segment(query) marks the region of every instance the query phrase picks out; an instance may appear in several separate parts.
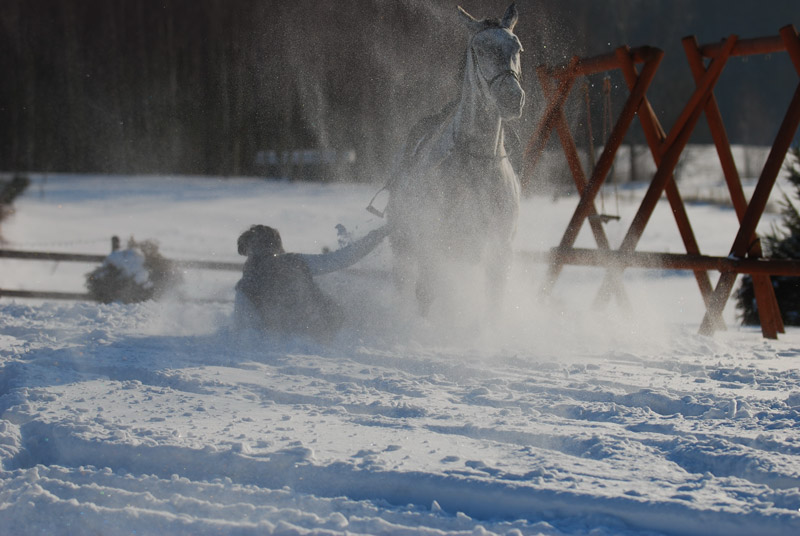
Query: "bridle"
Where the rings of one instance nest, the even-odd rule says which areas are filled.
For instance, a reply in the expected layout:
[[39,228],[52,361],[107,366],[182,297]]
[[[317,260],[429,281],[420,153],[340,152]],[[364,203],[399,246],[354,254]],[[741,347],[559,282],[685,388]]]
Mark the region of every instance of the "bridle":
[[[521,86],[522,83],[522,76],[519,71],[512,69],[506,69],[501,71],[489,80],[483,77],[479,63],[477,69],[483,79],[491,90],[496,82],[509,76],[513,77]],[[474,45],[470,41],[470,49],[474,59],[476,55]],[[491,27],[481,31],[492,29]],[[475,60],[477,64],[477,59],[475,59]]]
[[522,77],[520,73],[512,69],[502,71],[496,75],[490,80],[487,83],[490,89],[499,79],[509,76],[513,77],[520,85],[522,82]]
[[[518,84],[522,85],[522,76],[519,71],[512,69],[505,69],[501,71],[488,80],[484,77],[476,57],[477,55],[473,46],[470,42],[470,50],[477,72],[485,84],[489,91],[493,91],[494,85],[499,81],[504,80],[508,77],[512,77],[516,80]],[[499,157],[495,155],[487,156],[474,154],[468,151],[462,149],[462,153],[471,158],[482,160],[501,160],[506,159],[510,156],[507,153]],[[512,132],[518,137],[518,133]]]

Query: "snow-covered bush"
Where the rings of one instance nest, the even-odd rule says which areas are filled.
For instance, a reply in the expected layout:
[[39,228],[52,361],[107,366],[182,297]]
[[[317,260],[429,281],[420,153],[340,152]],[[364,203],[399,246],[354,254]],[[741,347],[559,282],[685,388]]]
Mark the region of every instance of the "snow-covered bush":
[[[785,193],[781,204],[782,228],[773,227],[772,232],[762,238],[766,256],[775,259],[800,259],[800,211],[788,195]],[[776,296],[781,315],[786,325],[800,325],[800,277],[784,276],[772,276],[771,280]],[[747,275],[742,278],[741,285],[734,296],[742,323],[748,325],[759,325],[759,315],[751,276]],[[791,149],[792,162],[788,168],[788,179],[795,188],[795,197],[800,200],[800,145]]]
[[14,201],[20,194],[26,190],[30,183],[30,179],[26,176],[22,175],[15,175],[10,181],[0,184],[0,221],[13,214],[14,210],[12,205]]
[[86,276],[86,285],[92,299],[105,303],[117,301],[125,303],[139,302],[159,298],[182,282],[182,276],[175,268],[172,262],[162,256],[158,250],[158,245],[151,241],[137,242],[130,238],[127,249],[112,252],[99,267]]

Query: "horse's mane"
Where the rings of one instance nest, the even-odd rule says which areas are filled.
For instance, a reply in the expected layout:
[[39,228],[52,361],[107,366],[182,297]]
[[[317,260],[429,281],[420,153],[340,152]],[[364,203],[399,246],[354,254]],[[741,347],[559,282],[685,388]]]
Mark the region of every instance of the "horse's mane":
[[435,129],[447,119],[451,115],[458,105],[460,98],[457,98],[446,104],[439,112],[423,117],[414,124],[407,135],[405,147],[402,156],[402,163],[404,167],[411,163],[410,161],[414,156],[416,148],[435,131]]
[[479,21],[483,23],[484,27],[483,29],[500,28],[504,27],[500,18],[487,18]]
[[[456,107],[461,97],[459,94],[459,97],[449,102],[438,112],[424,117],[416,122],[408,134],[407,140],[412,143],[416,140],[419,140],[430,133],[436,126],[444,121],[453,111]],[[460,85],[464,78],[469,54],[462,54],[457,73],[457,81]],[[503,28],[502,21],[498,18],[487,18],[480,21],[483,25],[483,30],[494,28]]]
[[[407,135],[405,146],[401,156],[401,164],[404,168],[411,163],[411,159],[414,157],[416,148],[428,137],[432,134],[437,127],[441,124],[453,113],[461,99],[461,94],[457,98],[447,103],[439,112],[423,117],[414,124]],[[500,18],[486,18],[480,21],[484,26],[479,32],[487,29],[500,28],[504,27]],[[469,53],[462,55],[457,74],[457,79],[459,83],[464,80]]]

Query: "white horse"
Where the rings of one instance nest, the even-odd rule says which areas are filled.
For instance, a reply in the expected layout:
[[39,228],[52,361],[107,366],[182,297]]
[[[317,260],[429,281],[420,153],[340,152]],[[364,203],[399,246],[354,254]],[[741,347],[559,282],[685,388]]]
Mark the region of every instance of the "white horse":
[[477,20],[459,7],[459,12],[471,33],[466,55],[463,83],[460,98],[436,116],[422,121],[413,129],[399,163],[395,178],[389,187],[388,218],[392,231],[390,239],[395,258],[395,276],[403,284],[415,285],[417,301],[423,314],[428,312],[446,261],[460,261],[485,265],[490,303],[496,306],[501,302],[512,254],[511,245],[517,226],[520,191],[519,181],[509,161],[504,144],[504,120],[520,118],[526,96],[520,84],[520,55],[522,47],[513,30],[518,18],[517,8],[512,4],[501,19]]

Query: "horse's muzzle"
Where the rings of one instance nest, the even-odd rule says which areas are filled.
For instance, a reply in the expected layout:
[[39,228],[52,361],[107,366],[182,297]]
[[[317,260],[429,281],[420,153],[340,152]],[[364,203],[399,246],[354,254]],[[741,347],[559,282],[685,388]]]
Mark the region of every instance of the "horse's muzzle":
[[490,81],[489,85],[501,115],[502,119],[516,119],[521,116],[525,101],[525,93],[521,86],[520,82],[519,73],[509,70],[501,73],[496,76]]

